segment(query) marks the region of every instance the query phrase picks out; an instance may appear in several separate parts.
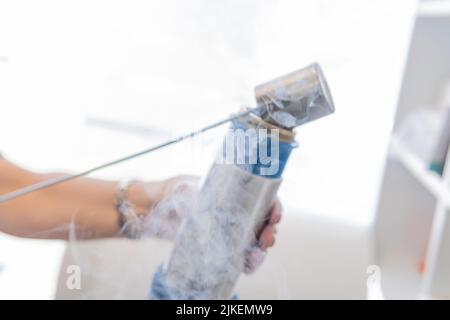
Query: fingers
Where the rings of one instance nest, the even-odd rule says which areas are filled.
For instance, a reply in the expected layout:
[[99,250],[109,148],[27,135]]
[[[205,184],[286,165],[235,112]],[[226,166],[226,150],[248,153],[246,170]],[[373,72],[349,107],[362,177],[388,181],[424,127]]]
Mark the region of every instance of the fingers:
[[197,185],[198,179],[193,176],[178,176],[161,182],[149,183],[148,186],[155,188],[159,187],[159,190],[154,192],[159,192],[158,201],[155,201],[153,206],[146,220],[146,227],[148,236],[155,236],[163,239],[174,240],[183,221],[193,210],[195,204],[194,200],[198,191]]
[[165,181],[166,186],[165,187],[165,192],[166,194],[175,193],[181,193],[189,191],[197,186],[200,179],[198,176],[188,175],[181,175],[169,179]]
[[277,224],[280,222],[282,214],[282,210],[281,203],[278,198],[274,201],[274,203],[271,210],[271,216],[269,222],[271,224]]
[[145,190],[148,197],[151,205],[148,207],[152,208],[156,207],[160,202],[165,201],[169,198],[175,195],[184,194],[197,191],[199,177],[190,175],[180,175],[164,180],[153,182],[147,182],[145,185]]
[[280,201],[277,198],[272,206],[267,224],[263,229],[260,234],[258,242],[258,245],[254,246],[248,250],[245,261],[244,269],[244,273],[249,274],[254,272],[263,262],[265,258],[267,249],[275,244],[276,238],[275,239],[276,231],[276,225],[280,222],[282,214],[282,209]]
[[262,250],[266,250],[274,245],[276,240],[275,238],[276,232],[276,225],[280,222],[282,214],[282,210],[280,200],[276,199],[271,209],[270,217],[268,223],[260,233],[259,241],[259,245]]
[[268,248],[273,246],[275,242],[276,226],[272,224],[270,224],[266,227],[265,227],[261,234],[259,241],[259,247],[263,250],[267,250]]
[[257,246],[254,246],[248,251],[244,267],[244,273],[249,274],[253,273],[263,262],[265,258],[266,254],[267,253]]

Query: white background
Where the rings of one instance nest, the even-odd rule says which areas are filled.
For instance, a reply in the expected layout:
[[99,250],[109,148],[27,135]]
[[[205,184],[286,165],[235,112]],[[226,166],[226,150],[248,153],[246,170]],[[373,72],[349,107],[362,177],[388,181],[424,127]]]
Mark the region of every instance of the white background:
[[[32,170],[75,172],[141,149],[226,116],[243,105],[253,105],[253,86],[317,61],[321,64],[334,98],[336,114],[298,129],[299,146],[290,159],[280,196],[288,212],[308,212],[336,216],[356,223],[369,224],[373,219],[379,184],[412,24],[415,1],[326,0],[302,1],[253,0],[211,1],[206,0],[186,1],[0,1],[0,148],[11,160]],[[0,264],[5,266],[0,275],[0,298],[50,298],[53,292],[63,244],[58,242],[27,241],[0,235]],[[181,173],[202,174],[207,168],[221,139],[223,128],[197,139],[98,173],[96,177],[116,179],[133,176],[143,179],[158,179]],[[146,134],[95,126],[88,119],[102,119],[148,128]]]

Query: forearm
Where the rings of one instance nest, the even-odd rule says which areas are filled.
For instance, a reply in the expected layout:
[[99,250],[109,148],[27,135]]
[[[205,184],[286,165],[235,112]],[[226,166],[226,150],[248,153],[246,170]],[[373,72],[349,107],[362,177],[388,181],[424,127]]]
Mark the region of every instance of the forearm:
[[[86,239],[104,237],[113,237],[119,235],[118,214],[115,207],[117,182],[84,178],[80,178],[75,180],[21,197],[2,204],[0,204],[0,231],[23,237],[42,238],[56,238],[67,239],[73,233],[79,238]],[[27,171],[12,164],[0,158],[0,194],[57,176],[58,174],[43,175]],[[148,211],[157,199],[148,194],[143,185],[136,184],[131,191],[130,195],[141,212]]]

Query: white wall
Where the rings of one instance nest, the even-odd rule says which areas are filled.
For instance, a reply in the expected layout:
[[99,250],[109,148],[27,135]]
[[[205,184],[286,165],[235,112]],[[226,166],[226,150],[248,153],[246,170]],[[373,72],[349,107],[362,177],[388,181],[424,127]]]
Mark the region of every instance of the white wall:
[[[299,129],[300,149],[292,156],[280,195],[285,205],[303,211],[346,219],[353,223],[368,224],[372,219],[388,135],[391,127],[404,57],[406,52],[415,1],[365,1],[357,0],[335,1],[228,1],[214,2],[205,0],[189,1],[21,1],[0,1],[0,148],[14,161],[35,170],[67,170],[73,172],[151,145],[169,136],[194,128],[235,111],[239,105],[253,103],[253,86],[317,60],[321,63],[333,94],[337,111],[335,115]],[[110,178],[130,176],[152,179],[182,173],[200,173],[205,170],[223,131],[218,130],[191,143],[184,144],[99,173],[97,177]],[[61,246],[50,248],[45,244],[0,239],[0,263],[6,264],[20,255],[23,263],[33,264],[34,272],[51,277],[46,264],[57,263],[61,253]],[[86,125],[86,117],[100,117],[143,125],[155,129],[155,134],[146,136],[112,131]],[[0,278],[0,292],[5,296],[10,292],[12,275],[5,272]],[[46,260],[37,261],[27,254],[31,251],[46,253]],[[35,287],[40,297],[50,297],[52,288]],[[15,291],[28,298],[24,285],[17,285]],[[179,158],[180,151],[193,157]],[[18,250],[5,251],[6,246]]]

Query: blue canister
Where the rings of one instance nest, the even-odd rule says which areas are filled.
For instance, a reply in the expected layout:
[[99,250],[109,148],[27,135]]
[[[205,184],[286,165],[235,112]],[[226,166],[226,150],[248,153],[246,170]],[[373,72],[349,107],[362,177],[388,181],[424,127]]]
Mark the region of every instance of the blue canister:
[[[249,177],[258,175],[258,179],[264,178],[268,181],[273,181],[275,186],[281,182],[274,182],[281,177],[287,161],[293,148],[298,146],[294,139],[295,135],[292,131],[279,128],[264,121],[260,118],[254,115],[250,115],[243,118],[238,119],[233,122],[223,142],[221,156],[217,160],[220,165],[220,160],[225,164],[237,167],[249,173]],[[150,293],[150,297],[154,299],[164,300],[171,299],[198,299],[199,290],[194,280],[193,285],[193,290],[180,292],[177,287],[172,287],[168,284],[163,266],[160,266],[154,274]],[[231,295],[231,299],[236,299],[237,295]],[[237,236],[235,240],[244,241]],[[212,222],[215,222],[214,218],[210,218]],[[188,229],[184,232],[190,232]]]
[[[229,141],[224,140],[223,151],[224,158],[241,168],[253,174],[272,179],[277,179],[281,177],[292,150],[298,146],[295,140],[295,133],[289,130],[281,129],[269,123],[254,115],[250,115],[244,118],[233,120],[228,137],[234,138],[233,144],[234,148],[230,150],[227,144]],[[229,152],[234,152],[230,157]]]

